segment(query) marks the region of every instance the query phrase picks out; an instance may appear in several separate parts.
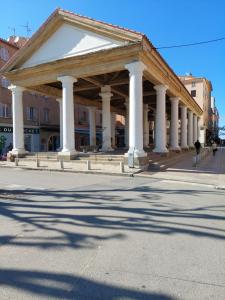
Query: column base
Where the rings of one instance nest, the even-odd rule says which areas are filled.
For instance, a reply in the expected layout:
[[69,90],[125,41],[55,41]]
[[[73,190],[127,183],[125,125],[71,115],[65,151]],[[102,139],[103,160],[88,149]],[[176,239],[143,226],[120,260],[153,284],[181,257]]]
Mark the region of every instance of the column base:
[[116,150],[111,147],[103,147],[99,150],[102,152],[111,152]]
[[174,147],[170,147],[169,150],[175,152],[180,152],[181,150],[182,149],[178,146]]
[[69,151],[64,151],[58,152],[58,158],[61,159],[66,160],[64,161],[69,161],[75,159],[78,155],[78,154],[76,150],[73,150]]
[[184,151],[188,151],[189,149],[189,147],[187,146],[181,146],[181,150]]
[[133,152],[131,148],[126,154],[125,152],[124,158],[125,156],[124,160],[125,164],[126,164],[131,168],[138,168],[144,170],[148,169],[149,161],[147,154],[144,150],[134,150]]
[[12,155],[16,157],[25,157],[28,152],[29,151],[27,151],[24,149],[13,149],[7,153],[9,153],[9,155]]
[[169,152],[167,148],[154,148],[153,151],[155,153],[168,153]]

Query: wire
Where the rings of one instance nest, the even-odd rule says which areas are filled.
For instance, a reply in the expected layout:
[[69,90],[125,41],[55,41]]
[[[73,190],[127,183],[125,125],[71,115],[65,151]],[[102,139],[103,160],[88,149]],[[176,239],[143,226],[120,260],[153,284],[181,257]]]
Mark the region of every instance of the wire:
[[225,37],[221,37],[223,38],[216,39],[205,41],[198,42],[194,43],[184,44],[169,46],[157,47],[153,48],[158,50],[161,49],[177,48],[184,47],[193,46],[198,45],[211,43],[220,41],[225,40]]

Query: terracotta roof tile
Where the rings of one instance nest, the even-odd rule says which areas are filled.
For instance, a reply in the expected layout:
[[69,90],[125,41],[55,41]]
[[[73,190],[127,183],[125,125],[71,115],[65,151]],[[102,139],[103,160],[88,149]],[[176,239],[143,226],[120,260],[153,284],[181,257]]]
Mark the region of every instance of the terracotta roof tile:
[[2,38],[0,38],[0,41],[6,44],[14,47],[18,49],[19,47],[13,43],[11,43],[11,42],[6,40]]

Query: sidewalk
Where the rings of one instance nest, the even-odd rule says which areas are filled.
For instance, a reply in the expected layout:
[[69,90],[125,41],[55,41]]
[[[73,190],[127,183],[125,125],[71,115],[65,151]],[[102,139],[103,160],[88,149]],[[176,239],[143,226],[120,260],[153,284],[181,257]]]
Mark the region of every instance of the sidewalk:
[[187,155],[180,161],[175,164],[171,167],[162,172],[149,172],[147,171],[135,176],[149,177],[153,178],[184,182],[189,182],[195,184],[201,184],[213,186],[221,189],[225,189],[225,148],[219,148],[215,156],[211,154],[203,160],[195,168],[193,165],[193,157],[191,153],[187,153]]

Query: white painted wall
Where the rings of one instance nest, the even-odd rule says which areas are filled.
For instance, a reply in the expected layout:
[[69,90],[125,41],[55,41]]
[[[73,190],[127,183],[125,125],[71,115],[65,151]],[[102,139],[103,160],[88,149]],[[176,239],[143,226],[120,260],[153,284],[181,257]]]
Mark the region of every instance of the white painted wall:
[[93,32],[80,29],[72,25],[64,24],[33,54],[23,65],[24,68],[33,66],[55,60],[62,59],[68,57],[80,55],[91,52],[99,51],[99,50],[112,48],[126,44],[124,42],[117,41],[94,33]]

